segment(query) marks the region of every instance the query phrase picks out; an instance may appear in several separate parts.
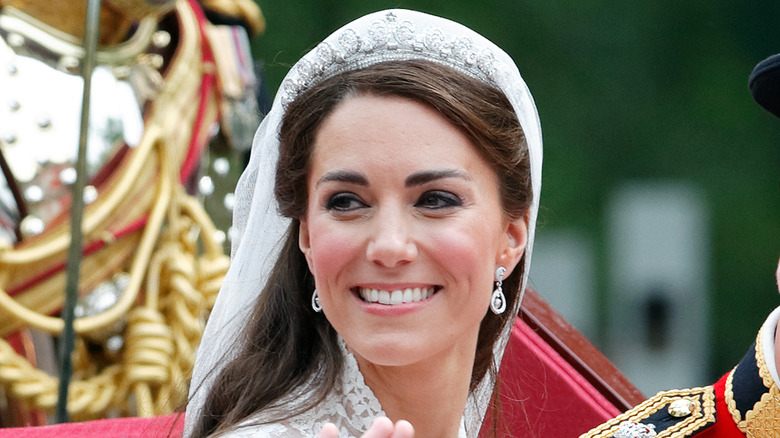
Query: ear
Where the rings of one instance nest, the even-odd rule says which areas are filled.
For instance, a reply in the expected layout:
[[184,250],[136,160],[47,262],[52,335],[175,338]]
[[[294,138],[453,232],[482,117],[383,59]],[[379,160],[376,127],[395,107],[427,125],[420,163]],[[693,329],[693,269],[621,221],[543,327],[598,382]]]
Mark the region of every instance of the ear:
[[776,272],[776,276],[778,288],[778,291],[780,291],[780,259],[778,262],[778,267]]
[[299,239],[298,237],[299,248],[302,252],[306,258],[307,262],[310,271],[313,272],[313,268],[310,255],[311,253],[310,238],[308,230],[308,224],[305,218],[301,218],[303,219],[299,219]]
[[525,251],[528,233],[528,216],[526,215],[514,221],[508,221],[506,225],[506,238],[505,245],[498,255],[497,266],[504,266],[507,270],[507,275],[512,272],[521,259]]

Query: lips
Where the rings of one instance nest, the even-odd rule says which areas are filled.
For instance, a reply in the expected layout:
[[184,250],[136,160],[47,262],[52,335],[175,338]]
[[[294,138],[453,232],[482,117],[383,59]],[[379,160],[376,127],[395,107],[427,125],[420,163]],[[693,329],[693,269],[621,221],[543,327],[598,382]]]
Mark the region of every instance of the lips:
[[395,305],[422,301],[433,296],[438,288],[432,286],[430,287],[397,289],[392,291],[372,288],[359,288],[359,295],[363,301],[370,303],[377,303],[387,305]]

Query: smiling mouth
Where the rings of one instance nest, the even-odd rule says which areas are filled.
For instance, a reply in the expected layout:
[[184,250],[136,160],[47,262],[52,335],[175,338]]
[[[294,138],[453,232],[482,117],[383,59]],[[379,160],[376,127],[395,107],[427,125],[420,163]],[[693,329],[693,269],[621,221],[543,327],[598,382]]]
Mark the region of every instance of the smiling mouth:
[[394,305],[422,301],[431,297],[441,288],[437,286],[420,288],[412,288],[400,289],[391,291],[371,288],[358,288],[358,296],[364,301],[368,303],[377,303],[387,305]]

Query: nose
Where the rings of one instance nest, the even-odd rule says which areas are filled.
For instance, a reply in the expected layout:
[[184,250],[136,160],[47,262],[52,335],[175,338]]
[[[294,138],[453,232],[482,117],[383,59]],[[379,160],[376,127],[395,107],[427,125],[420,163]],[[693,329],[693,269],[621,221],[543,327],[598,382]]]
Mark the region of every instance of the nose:
[[416,245],[411,238],[409,230],[410,225],[400,212],[386,212],[381,212],[374,218],[372,230],[372,237],[369,242],[366,251],[366,255],[369,261],[384,267],[395,267],[412,262],[416,258],[418,253]]

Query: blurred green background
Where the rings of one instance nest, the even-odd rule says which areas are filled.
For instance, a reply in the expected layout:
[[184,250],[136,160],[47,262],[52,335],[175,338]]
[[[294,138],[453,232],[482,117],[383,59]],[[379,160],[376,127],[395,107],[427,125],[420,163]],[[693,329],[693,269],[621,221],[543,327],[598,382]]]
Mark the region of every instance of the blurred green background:
[[[702,367],[712,381],[740,359],[768,312],[780,303],[774,277],[780,251],[780,122],[751,101],[746,79],[757,62],[780,51],[780,3],[767,1],[662,1],[646,2],[482,0],[414,1],[346,0],[315,1],[288,0],[284,1],[259,1],[267,21],[267,33],[252,40],[254,55],[265,64],[266,86],[272,96],[290,66],[305,52],[338,27],[365,13],[392,7],[416,9],[453,19],[478,31],[507,51],[516,61],[535,98],[541,117],[545,143],[543,187],[540,230],[573,229],[594,241],[599,329],[591,338],[598,345],[603,343],[608,283],[605,210],[610,192],[623,181],[657,179],[689,182],[703,192],[708,208],[710,318],[711,365]],[[702,309],[690,308],[681,311],[693,313]]]

